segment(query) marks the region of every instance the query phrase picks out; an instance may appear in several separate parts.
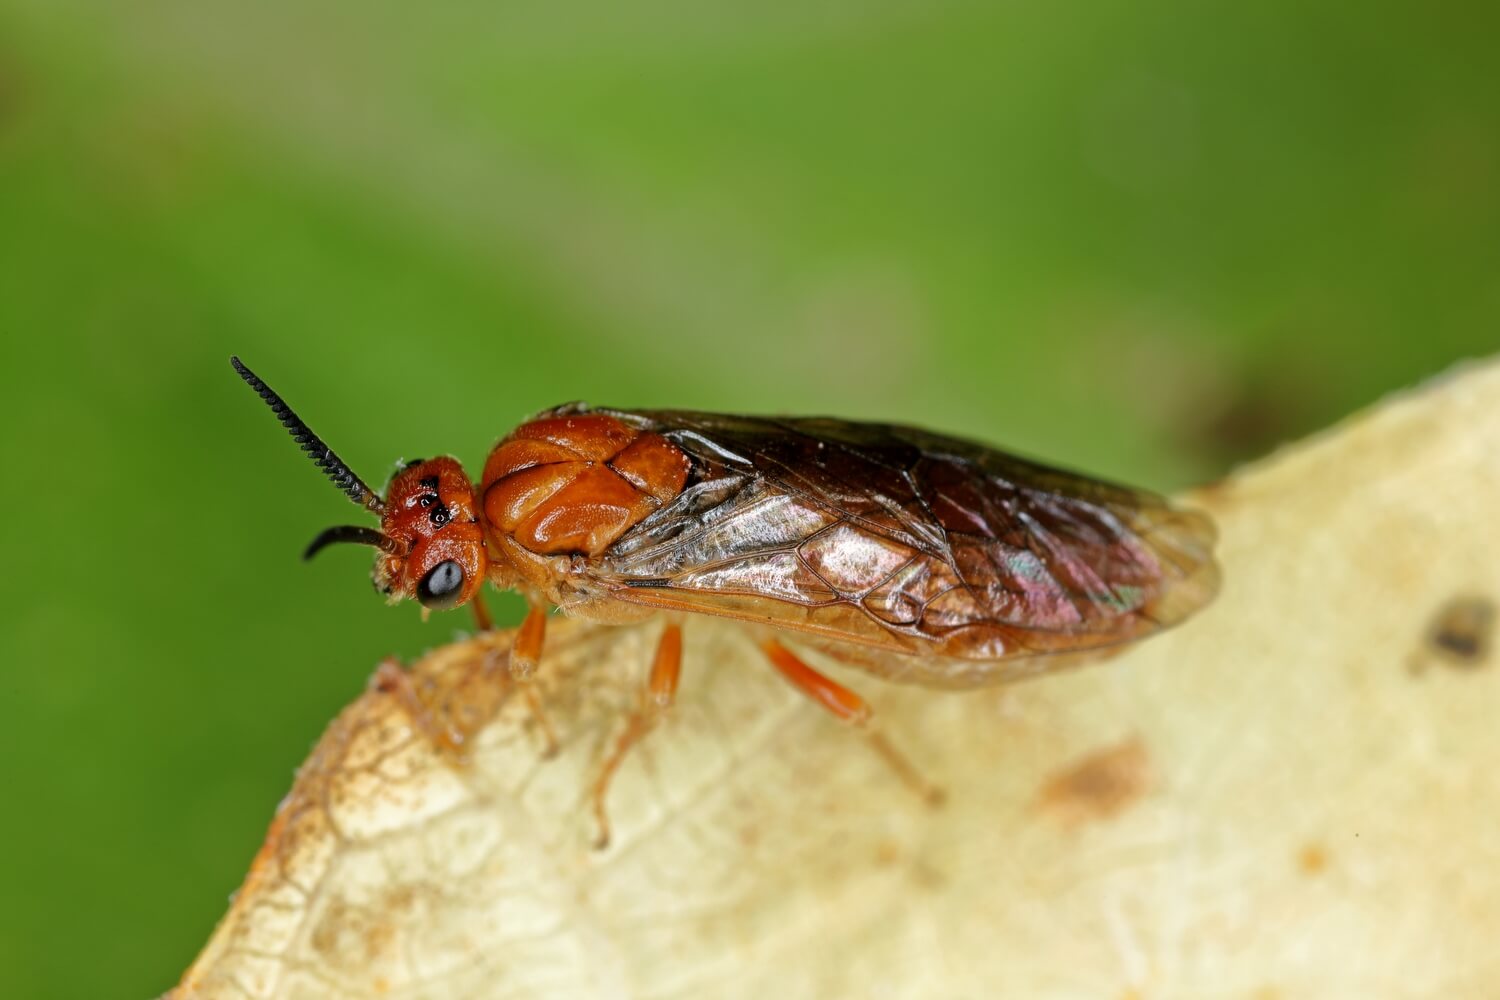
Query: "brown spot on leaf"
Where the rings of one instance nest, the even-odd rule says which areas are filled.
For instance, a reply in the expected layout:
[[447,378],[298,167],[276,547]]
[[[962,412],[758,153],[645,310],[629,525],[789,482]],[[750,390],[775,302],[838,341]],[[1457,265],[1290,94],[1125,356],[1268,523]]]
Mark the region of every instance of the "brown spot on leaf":
[[1495,603],[1488,598],[1476,595],[1461,595],[1451,599],[1439,608],[1429,625],[1422,649],[1412,658],[1411,667],[1414,673],[1421,673],[1431,660],[1460,669],[1478,669],[1488,661],[1496,615]]
[[1151,785],[1149,754],[1142,740],[1136,735],[1121,742],[1090,753],[1048,779],[1039,792],[1038,805],[1065,824],[1074,825],[1113,818],[1143,796]]
[[340,898],[331,901],[313,927],[309,940],[313,950],[330,963],[348,962],[353,956],[366,963],[389,958],[395,942],[395,929],[391,923],[381,918],[378,911],[353,905]]
[[1330,861],[1330,856],[1326,847],[1316,842],[1308,842],[1297,852],[1297,864],[1300,871],[1309,876],[1315,876],[1321,874],[1328,868]]

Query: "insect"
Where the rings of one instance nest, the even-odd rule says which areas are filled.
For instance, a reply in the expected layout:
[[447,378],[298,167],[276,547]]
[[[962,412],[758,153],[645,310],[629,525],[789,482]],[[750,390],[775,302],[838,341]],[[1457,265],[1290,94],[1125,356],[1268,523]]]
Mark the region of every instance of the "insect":
[[[513,675],[529,676],[543,651],[547,607],[597,622],[625,623],[660,612],[713,614],[767,627],[762,647],[770,663],[791,683],[845,722],[866,723],[871,711],[859,695],[815,670],[783,643],[786,636],[887,679],[953,689],[986,685],[1046,672],[1077,658],[1065,656],[1144,638],[1186,618],[1211,600],[1218,583],[1212,521],[1152,494],[1068,473],[970,442],[903,426],[813,418],[766,418],[664,410],[617,410],[572,403],[541,413],[498,441],[476,485],[450,456],[407,462],[379,497],[260,379],[235,357],[232,364],[336,487],[380,520],[380,527],[338,526],[320,533],[306,550],[306,558],[337,542],[375,547],[374,585],[394,603],[412,597],[428,610],[471,606],[482,629],[490,626],[478,594],[484,582],[523,593],[530,605],[510,656]],[[681,634],[675,616],[663,631],[642,704],[595,785],[596,813],[604,824],[604,789],[624,753],[672,701],[680,674]]]

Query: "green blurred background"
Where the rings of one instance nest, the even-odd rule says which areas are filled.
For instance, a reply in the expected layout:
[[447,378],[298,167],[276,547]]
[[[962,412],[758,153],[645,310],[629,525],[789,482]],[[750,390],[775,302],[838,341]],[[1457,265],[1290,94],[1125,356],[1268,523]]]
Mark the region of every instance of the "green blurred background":
[[300,759],[385,653],[415,654],[468,624],[461,614],[420,625],[416,607],[386,608],[369,589],[367,552],[339,549],[306,566],[297,553],[319,528],[360,517],[305,461],[226,364],[232,350],[261,372],[364,477],[379,484],[397,458],[452,452],[477,468],[491,443],[530,411],[563,401],[883,417],[966,433],[1081,468],[1171,490],[1205,478],[1500,342],[1500,72],[1490,5],[1327,2],[1023,4],[806,0],[729,10],[683,0],[578,4],[225,3],[220,0],[147,0],[104,6],[61,0],[0,0],[0,329],[10,572],[2,575],[5,809],[0,831],[0,997],[144,997],[171,986],[223,911]]

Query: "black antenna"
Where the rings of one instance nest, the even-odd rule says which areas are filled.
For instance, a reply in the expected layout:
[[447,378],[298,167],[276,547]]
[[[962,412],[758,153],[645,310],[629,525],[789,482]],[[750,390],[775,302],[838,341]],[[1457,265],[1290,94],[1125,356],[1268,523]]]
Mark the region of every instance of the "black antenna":
[[322,531],[309,545],[303,553],[303,560],[309,560],[329,544],[348,543],[371,545],[389,554],[397,554],[397,543],[379,531],[371,528],[359,526],[335,526]]
[[231,364],[243,380],[260,395],[293,438],[334,484],[352,500],[378,515],[383,514],[384,505],[379,496],[373,491],[319,438],[308,427],[270,387],[244,365],[237,356],[231,356]]

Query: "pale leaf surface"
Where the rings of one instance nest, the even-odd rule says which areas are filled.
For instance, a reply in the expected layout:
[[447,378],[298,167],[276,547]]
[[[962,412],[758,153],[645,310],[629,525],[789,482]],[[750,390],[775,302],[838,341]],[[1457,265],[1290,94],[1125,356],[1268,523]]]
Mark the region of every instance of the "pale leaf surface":
[[614,845],[596,853],[586,795],[598,758],[636,697],[658,628],[553,625],[537,684],[564,749],[546,762],[532,717],[505,680],[505,634],[439,648],[412,668],[426,710],[469,735],[467,763],[433,749],[396,696],[372,688],[333,723],[297,779],[242,890],[175,997],[603,998],[1066,997],[1142,998],[1497,997],[1500,978],[1500,675],[1487,637],[1500,580],[1500,371],[1491,364],[1403,396],[1189,498],[1220,522],[1224,589],[1217,603],[1184,626],[1097,666],[1005,688],[956,694],[888,685],[856,673],[833,671],[872,699],[884,731],[948,792],[944,807],[924,806],[864,740],[788,690],[737,625],[689,618],[679,707],[624,765],[611,797]]

